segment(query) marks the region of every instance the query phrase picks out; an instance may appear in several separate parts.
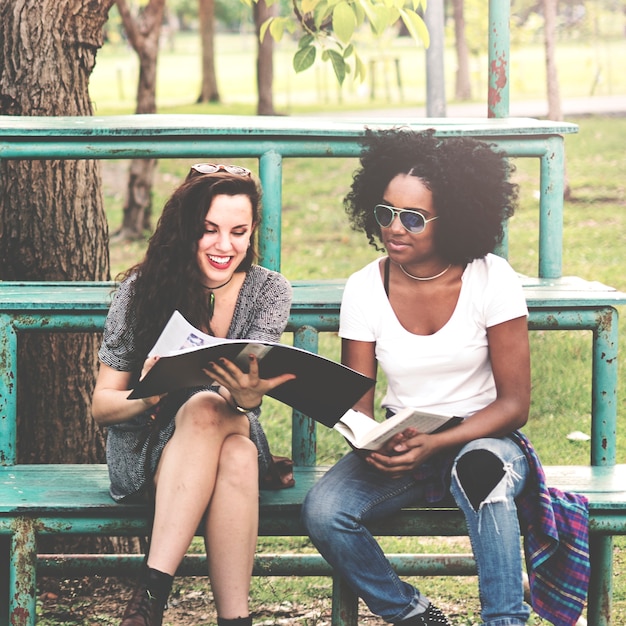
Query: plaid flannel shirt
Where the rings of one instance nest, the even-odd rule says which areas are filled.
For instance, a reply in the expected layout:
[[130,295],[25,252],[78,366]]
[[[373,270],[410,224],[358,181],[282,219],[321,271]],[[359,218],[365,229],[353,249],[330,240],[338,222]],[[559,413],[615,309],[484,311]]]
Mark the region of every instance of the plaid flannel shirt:
[[581,614],[586,600],[590,573],[588,523],[588,501],[584,496],[547,487],[544,473],[535,451],[527,438],[517,431],[512,437],[526,455],[532,479],[527,481],[526,488],[517,500],[518,512],[524,535],[524,546],[531,591],[531,604],[536,613],[556,626],[574,626]]

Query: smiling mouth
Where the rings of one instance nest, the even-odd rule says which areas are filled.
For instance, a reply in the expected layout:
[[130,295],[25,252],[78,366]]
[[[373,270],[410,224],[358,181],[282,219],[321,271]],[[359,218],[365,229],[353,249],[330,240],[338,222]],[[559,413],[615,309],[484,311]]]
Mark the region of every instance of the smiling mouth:
[[405,246],[409,244],[405,241],[400,239],[394,238],[390,238],[385,241],[385,245],[398,246]]
[[220,256],[208,255],[208,257],[211,263],[216,266],[226,267],[230,262],[231,261],[231,257],[224,257]]

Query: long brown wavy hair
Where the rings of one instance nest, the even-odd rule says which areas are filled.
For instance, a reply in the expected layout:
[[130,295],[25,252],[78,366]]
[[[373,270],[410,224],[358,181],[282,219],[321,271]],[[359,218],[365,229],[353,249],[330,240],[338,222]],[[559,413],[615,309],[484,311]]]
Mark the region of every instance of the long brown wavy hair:
[[[119,281],[135,275],[135,286],[133,303],[134,329],[138,350],[147,354],[174,310],[178,310],[194,325],[210,332],[209,323],[208,291],[203,287],[202,277],[196,258],[198,243],[204,234],[206,213],[216,195],[246,195],[251,201],[253,229],[259,223],[261,207],[261,192],[259,184],[252,176],[236,175],[223,171],[209,174],[191,173],[167,201],[142,261],[120,274]],[[246,257],[237,268],[235,272],[246,272],[257,257],[256,236],[253,232]]]

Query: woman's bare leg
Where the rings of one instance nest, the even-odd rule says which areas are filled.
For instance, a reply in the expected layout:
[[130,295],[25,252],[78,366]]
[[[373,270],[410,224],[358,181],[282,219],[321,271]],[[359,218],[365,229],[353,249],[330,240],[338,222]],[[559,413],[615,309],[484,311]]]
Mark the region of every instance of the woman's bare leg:
[[234,435],[226,439],[222,448],[215,487],[207,515],[205,536],[211,584],[218,614],[222,618],[246,617],[249,613],[248,603],[250,584],[258,530],[258,452],[253,442],[246,437]]
[[173,575],[185,554],[192,540],[213,495],[224,442],[233,434],[248,436],[249,424],[245,415],[237,416],[227,407],[224,400],[216,394],[208,392],[194,395],[180,408],[176,418],[176,430],[163,451],[156,474],[155,513],[148,562],[148,567]]

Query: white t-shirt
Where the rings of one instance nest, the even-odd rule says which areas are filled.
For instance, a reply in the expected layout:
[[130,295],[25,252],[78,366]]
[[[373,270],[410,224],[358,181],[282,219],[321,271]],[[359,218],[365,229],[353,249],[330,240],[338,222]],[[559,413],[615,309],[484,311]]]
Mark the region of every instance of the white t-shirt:
[[387,378],[388,388],[381,405],[395,411],[408,406],[416,408],[466,417],[483,408],[495,400],[496,392],[488,353],[487,328],[529,314],[519,278],[507,261],[493,254],[489,254],[484,258],[473,261],[464,270],[459,298],[451,318],[439,331],[432,335],[416,335],[409,332],[400,324],[385,293],[378,260],[369,264],[348,279],[342,300],[339,335],[343,338],[366,342],[375,342],[376,357]]

